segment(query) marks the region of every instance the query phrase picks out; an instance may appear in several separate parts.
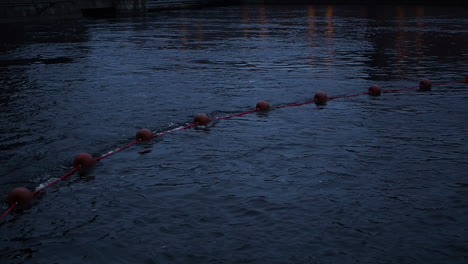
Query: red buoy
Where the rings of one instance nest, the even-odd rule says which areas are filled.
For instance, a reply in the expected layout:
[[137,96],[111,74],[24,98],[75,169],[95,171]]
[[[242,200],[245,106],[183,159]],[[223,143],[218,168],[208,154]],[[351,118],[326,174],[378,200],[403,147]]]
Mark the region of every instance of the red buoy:
[[468,83],[468,73],[465,78],[465,83]]
[[420,91],[430,91],[432,86],[432,82],[428,79],[424,79],[420,81],[419,88]]
[[8,205],[11,206],[15,204],[16,203],[18,203],[18,206],[23,206],[28,205],[32,202],[33,198],[33,194],[32,193],[29,189],[22,187],[18,187],[14,189],[8,194],[7,201]]
[[261,101],[256,104],[256,109],[259,111],[268,111],[270,108],[270,104],[266,101]]
[[83,153],[79,154],[74,158],[73,165],[75,168],[79,167],[84,168],[88,168],[94,165],[96,161],[90,154],[86,153]]
[[137,140],[145,141],[149,141],[149,140],[153,139],[154,135],[153,134],[150,130],[146,129],[141,129],[137,131],[135,138]]
[[381,90],[380,86],[376,85],[373,85],[368,88],[368,94],[372,96],[380,96],[381,94]]
[[210,121],[210,120],[206,114],[200,113],[196,115],[193,120],[194,123],[197,123],[197,125],[207,125]]
[[318,105],[326,105],[328,99],[327,95],[323,92],[317,92],[314,97],[315,104]]

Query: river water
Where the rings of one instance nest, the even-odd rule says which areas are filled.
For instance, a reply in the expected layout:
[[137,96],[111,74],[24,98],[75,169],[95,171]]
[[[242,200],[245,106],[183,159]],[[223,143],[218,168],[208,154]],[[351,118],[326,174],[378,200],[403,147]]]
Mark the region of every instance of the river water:
[[[0,220],[0,263],[9,263],[464,263],[468,257],[468,121],[468,85],[461,83],[433,87],[431,92],[404,91],[371,98],[365,95],[332,100],[324,108],[310,104],[217,121],[206,127],[179,131],[146,143],[141,143],[103,159],[92,170],[73,175],[38,194],[31,209],[13,212]],[[251,110],[260,99],[278,105],[309,100],[319,89],[331,96],[364,92],[372,83],[391,90],[415,85],[425,77],[436,83],[463,80],[468,72],[468,15],[460,8],[423,7],[297,6],[240,6],[150,13],[145,16],[7,24],[1,24],[0,67],[0,195],[3,201],[11,189],[22,186],[33,189],[70,171],[73,156],[85,151],[97,157],[132,141],[139,128],[164,131],[190,123],[194,115],[201,112],[216,117]],[[2,212],[8,207],[4,201],[0,207]]]

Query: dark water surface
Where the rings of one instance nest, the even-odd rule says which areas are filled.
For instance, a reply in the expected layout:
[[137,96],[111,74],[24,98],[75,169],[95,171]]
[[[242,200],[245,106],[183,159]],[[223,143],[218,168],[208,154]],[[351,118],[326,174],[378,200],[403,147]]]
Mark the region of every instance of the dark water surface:
[[[311,105],[282,109],[215,122],[209,127],[176,132],[149,143],[142,143],[104,159],[90,172],[73,176],[47,189],[29,210],[11,213],[0,221],[0,263],[466,263],[468,256],[468,87],[465,83],[434,87],[431,92],[404,91],[373,98],[366,96],[334,100],[321,109]],[[136,131],[141,128],[162,131],[190,123],[193,115],[203,111],[213,117],[250,110],[261,99],[277,105],[308,100],[320,89],[333,96],[363,92],[373,83],[389,89],[413,86],[422,78],[443,82],[463,79],[468,72],[468,16],[462,8],[306,6],[247,6],[155,13],[142,17],[98,19],[1,25],[0,82],[0,195],[4,198],[13,187],[23,186],[33,189],[69,171],[74,155],[84,151],[98,156],[132,141]],[[2,202],[1,212],[8,207]]]

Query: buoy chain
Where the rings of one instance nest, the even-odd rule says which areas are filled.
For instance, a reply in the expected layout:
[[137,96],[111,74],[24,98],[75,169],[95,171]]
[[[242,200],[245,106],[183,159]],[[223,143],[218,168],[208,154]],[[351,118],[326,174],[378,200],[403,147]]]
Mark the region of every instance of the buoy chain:
[[7,215],[8,215],[10,211],[14,209],[18,204],[18,202],[16,202],[8,208],[1,216],[0,214],[0,219],[1,219]]
[[10,192],[7,200],[10,207],[0,215],[0,219],[6,216],[17,206],[21,207],[32,202],[33,196],[41,192],[45,189],[70,176],[79,170],[90,168],[98,161],[123,150],[143,141],[149,141],[156,137],[160,137],[180,130],[185,130],[195,126],[204,126],[213,121],[228,119],[233,117],[237,117],[256,112],[282,108],[299,106],[307,104],[314,103],[320,106],[326,105],[327,101],[342,98],[356,97],[362,95],[379,96],[383,93],[387,93],[396,92],[419,88],[420,91],[430,91],[432,86],[439,86],[460,83],[468,83],[468,74],[464,80],[444,83],[437,83],[433,84],[430,80],[426,79],[421,80],[419,85],[398,89],[383,90],[377,85],[370,86],[367,92],[358,93],[349,95],[341,95],[329,97],[323,92],[317,92],[313,99],[302,102],[272,106],[266,101],[259,101],[254,109],[243,112],[221,117],[209,118],[206,114],[200,113],[194,116],[193,123],[160,133],[154,133],[147,129],[140,129],[136,134],[135,141],[131,142],[124,146],[109,152],[97,158],[93,158],[90,154],[84,153],[78,154],[73,161],[73,169],[46,185],[32,192],[28,189],[23,187],[17,187]]

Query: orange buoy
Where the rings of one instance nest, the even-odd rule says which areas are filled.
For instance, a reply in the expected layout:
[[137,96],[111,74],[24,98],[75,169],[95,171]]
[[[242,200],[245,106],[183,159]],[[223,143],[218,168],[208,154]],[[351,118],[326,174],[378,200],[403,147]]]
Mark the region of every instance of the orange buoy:
[[193,122],[197,124],[198,125],[207,125],[210,121],[210,120],[206,114],[200,113],[198,114],[194,117]]
[[328,99],[327,95],[323,92],[317,92],[314,97],[315,103],[317,105],[326,105]]
[[270,104],[266,101],[261,101],[256,104],[256,109],[259,111],[268,111],[270,108]]
[[7,201],[8,205],[11,206],[15,204],[16,203],[18,203],[18,206],[23,206],[28,205],[32,202],[33,198],[33,194],[32,193],[29,189],[22,187],[18,187],[14,189],[8,194]]
[[88,168],[94,165],[96,161],[90,154],[86,153],[83,153],[79,154],[74,158],[73,165],[75,168],[79,167],[84,168]]
[[141,129],[137,131],[135,138],[137,140],[148,141],[152,139],[153,139],[154,135],[153,134],[150,130],[146,129]]
[[380,96],[381,94],[381,90],[380,86],[376,85],[373,85],[368,88],[368,94],[372,96]]
[[420,91],[430,91],[432,86],[432,82],[428,79],[424,79],[420,81],[419,88]]

